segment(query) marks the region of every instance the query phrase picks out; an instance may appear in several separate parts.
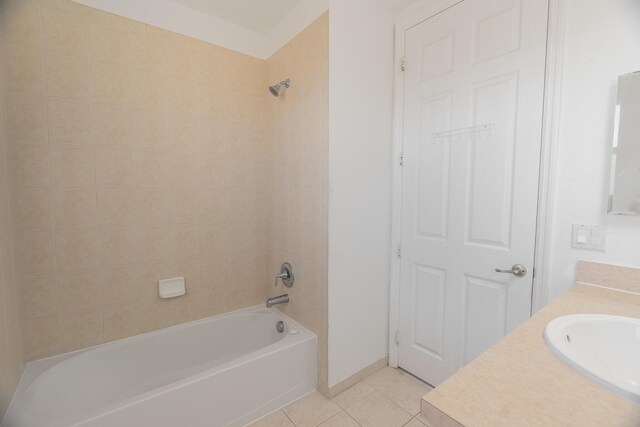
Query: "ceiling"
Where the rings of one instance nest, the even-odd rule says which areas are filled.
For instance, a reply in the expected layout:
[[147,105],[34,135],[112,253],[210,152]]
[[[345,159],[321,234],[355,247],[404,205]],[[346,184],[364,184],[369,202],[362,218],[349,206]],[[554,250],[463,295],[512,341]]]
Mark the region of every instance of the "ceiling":
[[419,0],[375,0],[380,4],[390,11],[396,13],[401,11],[411,5],[417,2]]
[[[215,17],[261,34],[265,34],[280,22],[283,17],[302,0],[187,0],[171,0],[181,5]],[[397,1],[395,0],[384,0],[387,1]]]

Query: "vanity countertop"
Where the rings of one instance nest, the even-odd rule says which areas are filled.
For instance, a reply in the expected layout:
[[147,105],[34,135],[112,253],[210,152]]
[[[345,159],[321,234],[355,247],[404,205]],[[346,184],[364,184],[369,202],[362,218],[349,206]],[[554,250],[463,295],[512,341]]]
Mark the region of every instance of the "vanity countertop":
[[429,425],[434,427],[467,426],[506,426],[510,427],[525,426],[616,426],[640,427],[640,404],[622,397],[587,379],[566,365],[550,352],[544,341],[543,332],[548,322],[559,316],[582,313],[605,314],[640,318],[640,294],[625,292],[577,283],[570,289],[507,336],[425,396],[422,401],[422,413]]

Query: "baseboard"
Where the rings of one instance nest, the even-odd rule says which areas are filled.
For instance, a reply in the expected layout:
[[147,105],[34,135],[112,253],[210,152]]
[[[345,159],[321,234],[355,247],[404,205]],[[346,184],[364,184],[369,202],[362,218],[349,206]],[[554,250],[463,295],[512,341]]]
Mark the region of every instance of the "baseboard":
[[347,378],[341,381],[333,386],[328,388],[328,397],[332,398],[336,396],[372,374],[385,367],[388,366],[388,356],[385,357],[375,362],[364,368]]

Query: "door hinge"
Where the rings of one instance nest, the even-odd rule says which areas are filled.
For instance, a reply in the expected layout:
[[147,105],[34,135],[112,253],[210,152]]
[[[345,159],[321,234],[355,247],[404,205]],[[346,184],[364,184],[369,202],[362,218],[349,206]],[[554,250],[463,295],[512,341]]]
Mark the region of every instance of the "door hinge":
[[397,248],[397,255],[400,259],[401,255],[401,245],[399,244]]
[[397,344],[399,344],[399,331],[396,331],[394,337],[394,342]]
[[401,63],[400,65],[401,71],[405,71],[406,69],[406,60],[404,56],[401,59]]
[[404,162],[404,156],[402,152],[400,155],[399,161],[399,165],[402,166],[403,166]]

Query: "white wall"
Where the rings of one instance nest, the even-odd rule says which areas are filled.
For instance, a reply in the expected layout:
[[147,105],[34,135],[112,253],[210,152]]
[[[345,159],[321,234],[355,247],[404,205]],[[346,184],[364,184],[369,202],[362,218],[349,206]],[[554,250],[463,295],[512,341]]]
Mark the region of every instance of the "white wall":
[[[549,300],[570,287],[575,277],[575,264],[577,260],[592,260],[640,267],[640,217],[619,217],[606,215],[606,194],[609,182],[610,150],[612,139],[617,76],[640,69],[640,0],[565,0],[568,7],[564,54],[563,85],[560,128],[558,147],[557,184],[553,212],[553,231],[548,288]],[[571,249],[571,223],[599,224],[608,228],[607,247],[605,253]]]
[[72,0],[79,3],[171,31],[182,34],[249,55],[263,59],[267,59],[274,53],[326,11],[330,0],[302,0],[273,28],[265,35],[236,25],[182,5],[169,0],[154,0],[151,5],[148,0]]
[[388,355],[388,302],[389,288],[392,131],[394,16],[372,0],[330,0],[330,114],[329,188],[329,387]]

